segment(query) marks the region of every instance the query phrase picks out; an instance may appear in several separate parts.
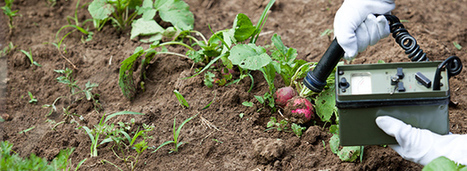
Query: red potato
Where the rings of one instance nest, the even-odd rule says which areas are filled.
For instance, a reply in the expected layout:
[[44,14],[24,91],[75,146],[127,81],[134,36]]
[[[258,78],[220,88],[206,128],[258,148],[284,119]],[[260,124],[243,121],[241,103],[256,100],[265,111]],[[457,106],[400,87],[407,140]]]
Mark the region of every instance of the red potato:
[[314,114],[313,107],[312,103],[307,99],[304,97],[297,96],[287,101],[287,106],[286,104],[284,116],[288,118],[289,118],[290,121],[294,123],[303,124],[309,121],[314,118]]
[[298,95],[298,94],[293,88],[289,86],[290,87],[283,87],[277,90],[274,95],[275,102],[278,106],[283,107],[285,107],[287,103],[288,100],[293,98],[294,97]]

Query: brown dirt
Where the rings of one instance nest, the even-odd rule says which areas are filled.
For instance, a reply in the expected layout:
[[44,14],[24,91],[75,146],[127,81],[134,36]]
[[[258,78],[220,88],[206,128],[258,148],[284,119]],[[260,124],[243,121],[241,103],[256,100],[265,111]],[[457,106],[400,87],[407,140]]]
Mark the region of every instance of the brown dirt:
[[[147,140],[150,146],[157,146],[171,138],[173,121],[176,116],[178,125],[183,120],[194,115],[200,114],[184,126],[181,133],[182,141],[190,143],[182,145],[179,152],[168,154],[168,145],[155,153],[146,152],[142,155],[136,170],[420,170],[422,166],[404,160],[391,149],[378,146],[366,146],[362,162],[342,162],[330,150],[327,144],[331,136],[327,128],[320,125],[308,127],[301,139],[291,133],[264,131],[270,116],[279,116],[268,111],[242,106],[242,101],[254,101],[254,95],[263,95],[268,89],[261,73],[255,73],[255,86],[251,92],[247,93],[251,81],[246,79],[238,84],[225,87],[206,88],[201,76],[186,80],[180,80],[190,74],[191,62],[174,56],[157,56],[149,66],[145,92],[139,92],[133,102],[124,98],[118,86],[119,63],[132,54],[136,47],[144,44],[129,39],[129,31],[116,31],[109,25],[96,32],[92,41],[81,43],[81,33],[73,32],[65,41],[67,52],[64,56],[77,66],[72,75],[82,88],[87,81],[100,84],[92,92],[100,94],[99,100],[103,108],[99,113],[94,110],[94,105],[86,100],[62,99],[57,102],[58,109],[70,105],[70,111],[84,117],[78,123],[92,128],[104,113],[108,114],[120,111],[143,112],[145,116],[135,117],[137,125],[154,124],[156,129],[149,134],[155,138]],[[57,0],[56,6],[50,7],[45,0],[16,0],[13,6],[22,15],[14,19],[15,28],[12,34],[8,34],[7,18],[0,14],[0,50],[10,42],[17,46],[15,51],[0,59],[1,76],[0,85],[0,114],[9,114],[10,120],[0,123],[0,140],[14,143],[13,150],[22,156],[28,156],[32,153],[50,160],[62,149],[74,147],[75,151],[71,156],[73,167],[84,158],[89,158],[79,170],[116,170],[113,165],[100,163],[103,158],[121,167],[125,164],[116,157],[107,144],[98,148],[99,157],[90,159],[90,140],[87,134],[75,124],[61,124],[54,131],[48,119],[60,122],[65,118],[58,112],[46,117],[49,110],[40,106],[52,103],[59,96],[70,95],[68,88],[54,79],[59,76],[54,70],[72,66],[58,53],[54,46],[45,43],[54,41],[56,32],[67,23],[66,16],[73,16],[76,0]],[[467,0],[407,0],[398,2],[393,14],[401,19],[410,21],[404,24],[419,43],[431,60],[441,60],[455,54],[467,65],[467,25],[466,21]],[[333,16],[343,1],[314,1],[291,0],[275,2],[259,42],[263,44],[269,43],[273,32],[281,36],[286,46],[296,48],[300,58],[309,61],[318,61],[331,41],[331,37],[319,35],[327,29],[332,29]],[[206,35],[211,35],[208,25],[215,31],[230,28],[237,13],[245,13],[256,23],[268,1],[264,0],[251,1],[245,0],[222,1],[216,0],[188,0],[191,10],[195,16],[195,29]],[[450,80],[452,104],[450,110],[451,133],[467,134],[467,97],[467,73],[465,69],[462,73]],[[352,63],[375,63],[380,59],[386,62],[408,62],[407,57],[392,38],[385,38],[375,46],[370,47]],[[190,105],[188,109],[181,107],[171,91],[175,89],[182,93]],[[18,49],[31,50],[34,58],[43,67],[31,66],[27,58]],[[80,21],[91,18],[85,7],[78,10]],[[39,100],[37,104],[29,104],[28,90]],[[128,121],[134,116],[120,116],[112,121]],[[454,40],[465,47],[458,51],[453,44]],[[208,109],[202,110],[214,97],[216,99]],[[17,133],[34,126],[32,130],[23,134]],[[183,52],[181,48],[174,47],[170,50]],[[276,85],[282,85],[278,79]],[[245,113],[241,119],[239,113]],[[83,0],[82,4],[91,0]]]

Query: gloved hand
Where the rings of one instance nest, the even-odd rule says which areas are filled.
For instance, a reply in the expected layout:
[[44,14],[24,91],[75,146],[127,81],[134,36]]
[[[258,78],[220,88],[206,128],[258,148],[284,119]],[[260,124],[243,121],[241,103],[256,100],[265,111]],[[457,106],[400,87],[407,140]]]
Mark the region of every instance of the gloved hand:
[[376,118],[376,124],[387,134],[394,137],[398,143],[398,145],[388,145],[405,159],[424,165],[426,165],[433,160],[441,156],[444,156],[460,164],[467,165],[467,135],[457,135],[459,134],[443,135],[435,134],[428,130],[415,128],[399,120],[389,116],[381,116]]
[[387,21],[384,16],[373,17],[368,15],[373,14],[390,14],[390,11],[395,8],[394,0],[345,0],[344,2],[337,12],[334,19],[334,34],[339,44],[345,50],[344,59],[349,60],[353,59],[358,53],[366,49],[366,46],[373,45],[382,38],[387,37],[390,32]]

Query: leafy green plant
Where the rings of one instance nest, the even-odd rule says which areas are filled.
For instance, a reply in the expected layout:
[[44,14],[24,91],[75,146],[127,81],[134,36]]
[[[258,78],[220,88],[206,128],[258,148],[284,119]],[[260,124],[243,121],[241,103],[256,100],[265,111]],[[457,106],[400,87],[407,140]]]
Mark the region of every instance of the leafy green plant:
[[[121,112],[119,112],[111,114],[106,117],[105,118],[106,115],[104,114],[97,125],[96,126],[95,124],[93,129],[91,129],[86,126],[83,126],[79,128],[83,128],[88,135],[90,137],[91,141],[90,151],[91,157],[97,157],[98,153],[97,152],[97,147],[105,143],[109,143],[111,139],[109,140],[110,135],[104,133],[108,132],[113,129],[114,125],[108,125],[107,121],[112,118],[116,116],[129,114],[134,115],[144,115],[144,114],[136,112],[124,111]],[[99,139],[101,135],[105,136],[104,140],[99,143]]]
[[271,117],[269,122],[267,124],[267,129],[265,131],[271,130],[272,129],[276,129],[278,131],[288,131],[289,127],[287,127],[288,123],[288,121],[283,119],[278,122],[278,121],[275,117]]
[[[120,155],[112,148],[113,152],[118,158],[124,162],[128,170],[135,171],[135,166],[139,163],[139,158],[144,151],[149,147],[145,139],[151,138],[146,133],[151,131],[155,128],[154,125],[149,126],[143,123],[143,129],[136,131],[136,132],[131,139],[130,134],[129,136],[130,126],[122,122],[117,123],[121,127],[112,129],[105,129],[111,132],[107,132],[110,136],[102,141],[105,142],[113,141],[118,147],[119,152],[120,150]],[[103,161],[111,164],[120,170],[123,170],[115,164],[107,160],[103,160]],[[134,149],[138,153],[134,156],[129,154],[129,151]],[[143,140],[141,140],[137,143],[138,138]],[[134,121],[131,122],[134,124]],[[125,148],[121,147],[124,146]]]
[[177,98],[180,104],[181,105],[187,108],[189,108],[189,104],[188,103],[183,96],[183,95],[176,90],[173,91]]
[[[266,7],[257,25],[255,27],[249,18],[244,14],[237,15],[232,28],[215,32],[208,40],[199,31],[186,30],[182,30],[175,28],[165,30],[160,37],[171,40],[163,43],[155,42],[151,45],[149,49],[145,49],[141,47],[137,47],[132,55],[123,61],[120,69],[119,80],[119,85],[125,97],[132,99],[136,91],[136,85],[133,79],[133,72],[136,68],[135,64],[138,58],[143,57],[141,64],[142,71],[140,76],[141,80],[145,79],[145,71],[146,67],[156,54],[168,54],[190,59],[195,63],[204,63],[205,67],[189,78],[196,76],[212,68],[216,62],[225,67],[220,71],[231,70],[234,64],[239,66],[240,74],[239,79],[235,79],[230,83],[226,83],[233,79],[231,74],[224,74],[217,82],[212,74],[207,73],[205,84],[210,87],[214,83],[221,85],[227,85],[237,83],[241,80],[248,77],[253,80],[253,76],[249,72],[249,70],[259,70],[271,61],[266,53],[264,48],[256,46],[255,43],[264,24],[267,17],[267,13],[275,1],[272,0]],[[176,45],[183,46],[187,48],[186,54],[181,54],[167,51],[166,46]],[[272,65],[264,69],[267,71],[269,78],[274,74]],[[180,40],[186,40],[194,43],[190,45],[184,43]],[[238,54],[246,52],[253,58],[248,58],[244,55]],[[249,39],[251,43],[242,44]],[[201,50],[194,50],[195,45]],[[200,41],[195,37],[201,37]],[[156,48],[161,50],[157,51]],[[252,83],[250,90],[253,86]]]
[[292,123],[291,126],[292,131],[294,132],[297,137],[301,137],[303,133],[304,130],[306,130],[306,127],[303,127],[295,123]]
[[[58,50],[61,54],[61,46],[63,42],[63,41],[68,35],[77,30],[87,36],[87,38],[81,40],[84,41],[88,41],[92,40],[93,32],[90,32],[88,28],[83,28],[83,27],[87,22],[92,21],[92,19],[88,19],[86,20],[81,24],[79,21],[78,16],[77,14],[80,2],[80,0],[78,0],[76,5],[75,10],[74,17],[68,16],[67,15],[67,19],[68,25],[63,26],[57,31],[56,36],[56,42],[58,43],[52,43],[53,45],[57,47]],[[67,33],[59,39],[59,35],[62,30],[66,29],[67,28],[74,28],[74,30]],[[66,47],[64,47],[63,50],[66,54]],[[74,22],[74,23],[72,22],[73,20]]]
[[71,93],[73,94],[77,91],[75,90],[80,88],[79,87],[76,83],[78,82],[74,80],[72,74],[73,70],[68,68],[63,69],[65,70],[55,70],[53,71],[60,74],[64,74],[64,76],[60,76],[55,79],[60,83],[62,83],[64,84],[69,88]]
[[14,10],[13,12],[12,7],[12,5],[14,0],[5,0],[5,6],[1,7],[0,8],[3,10],[4,14],[8,16],[9,20],[8,25],[10,29],[10,34],[11,34],[14,27],[13,22],[13,17],[18,16],[16,13],[20,10]]
[[330,140],[329,143],[331,151],[335,154],[343,161],[351,162],[355,161],[359,156],[361,162],[363,159],[364,146],[348,146],[340,148],[339,129],[338,125],[333,125],[330,127],[330,131],[333,135]]
[[63,120],[57,123],[54,122],[56,121],[48,120],[48,121],[53,123],[54,124],[51,129],[54,130],[55,130],[55,128],[61,124],[68,123],[76,123],[77,126],[79,126],[79,124],[75,118],[75,116],[81,118],[82,116],[75,113],[71,113],[69,110],[70,106],[63,108],[63,114],[62,114],[64,118]]
[[[180,0],[159,0],[155,2],[151,0],[95,0],[88,6],[88,10],[92,17],[96,29],[101,30],[104,25],[107,21],[111,21],[113,25],[123,30],[130,26],[132,27],[131,34],[131,39],[132,39],[138,36],[152,36],[148,39],[153,42],[160,40],[162,34],[165,30],[153,19],[157,13],[163,21],[171,23],[175,27],[181,30],[190,30],[193,28],[194,18],[193,14],[189,10],[189,6],[184,2]],[[140,14],[141,18],[135,20]]]
[[177,152],[178,152],[178,148],[183,144],[186,142],[179,142],[180,139],[179,138],[180,132],[182,128],[184,125],[195,117],[198,115],[196,115],[187,119],[180,124],[178,128],[176,126],[176,118],[174,118],[173,131],[173,140],[167,141],[163,143],[153,151],[153,153],[160,149],[162,147],[169,144],[174,144],[174,148],[170,149],[170,152],[168,153]]
[[41,65],[35,61],[34,61],[30,51],[28,52],[23,50],[19,50],[26,55],[29,59],[31,63],[30,66],[34,65],[33,64],[37,66],[41,67]]
[[5,48],[0,51],[0,58],[5,56],[9,54],[10,52],[16,48],[16,45],[15,47],[11,41]]
[[36,104],[37,103],[37,99],[35,98],[34,97],[32,93],[28,91],[28,94],[30,98],[29,103],[33,103]]
[[[84,96],[76,100],[81,100],[82,98],[86,98],[86,100],[91,101],[93,102],[95,106],[94,106],[96,110],[100,110],[100,105],[99,100],[95,99],[100,95],[98,94],[94,94],[91,92],[93,88],[97,87],[99,85],[96,83],[92,83],[88,81],[85,85],[85,89],[80,88],[76,83],[78,82],[74,80],[74,79],[72,75],[73,70],[69,69],[70,68],[65,68],[65,70],[53,70],[57,73],[64,74],[64,76],[61,76],[57,77],[57,81],[66,85],[70,89],[70,93],[71,93],[70,97],[79,94],[83,93],[85,95]],[[45,106],[48,107],[52,107],[50,106]]]
[[442,156],[433,160],[425,166],[422,170],[423,171],[437,171],[442,170],[459,171],[467,171],[467,167],[464,165],[459,164],[443,156]]
[[50,110],[48,114],[45,116],[50,116],[53,112],[57,110],[55,105],[59,99],[63,98],[61,97],[59,97],[55,99],[53,103],[49,105],[50,104],[46,104],[41,107],[46,108],[50,108]]
[[214,86],[213,85],[215,82],[214,77],[215,79],[216,75],[208,71],[205,74],[204,79],[205,77],[204,82],[204,84],[208,87],[210,88]]
[[[73,152],[74,148],[60,150],[59,154],[49,163],[47,159],[38,157],[32,153],[29,158],[22,158],[12,150],[13,145],[7,141],[2,141],[0,144],[0,167],[3,170],[71,170],[71,161],[69,158]],[[84,159],[78,163],[75,169],[75,171],[79,169],[80,167],[87,159]]]

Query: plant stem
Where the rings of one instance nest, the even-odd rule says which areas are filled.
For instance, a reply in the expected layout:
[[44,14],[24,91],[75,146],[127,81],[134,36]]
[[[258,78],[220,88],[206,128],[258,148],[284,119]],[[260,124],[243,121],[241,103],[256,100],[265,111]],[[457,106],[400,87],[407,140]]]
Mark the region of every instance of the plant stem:
[[208,42],[207,39],[205,37],[201,32],[194,30],[193,30],[189,32],[194,33],[197,35],[201,37],[206,44],[207,46]]
[[184,43],[180,42],[165,42],[167,43],[162,43],[158,45],[158,47],[162,46],[171,45],[179,45],[184,46],[189,49],[193,51],[195,51],[192,47]]
[[182,54],[181,54],[173,52],[158,52],[158,54],[166,54],[178,56],[189,59],[191,60],[192,59],[187,56]]

